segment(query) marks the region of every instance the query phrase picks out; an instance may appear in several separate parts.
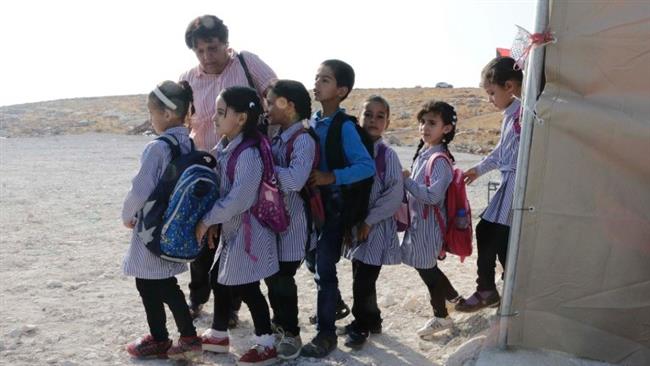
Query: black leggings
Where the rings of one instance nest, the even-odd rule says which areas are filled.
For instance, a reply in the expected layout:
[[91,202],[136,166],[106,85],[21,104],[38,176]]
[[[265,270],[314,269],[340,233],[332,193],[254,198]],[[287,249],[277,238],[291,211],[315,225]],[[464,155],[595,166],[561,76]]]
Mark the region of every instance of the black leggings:
[[270,304],[273,311],[273,321],[287,331],[297,337],[300,333],[300,329],[298,325],[298,296],[296,283],[294,277],[301,263],[299,260],[294,262],[279,262],[280,269],[277,273],[265,279],[265,282],[268,288],[268,295]]
[[218,283],[218,266],[219,262],[217,259],[210,273],[210,281],[214,296],[214,307],[212,329],[220,331],[227,331],[230,314],[234,311],[234,298],[240,297],[247,305],[252,316],[256,335],[259,336],[266,334],[271,334],[270,315],[268,305],[264,296],[261,291],[259,281],[251,283],[240,285],[229,286]]
[[370,328],[374,328],[380,326],[382,322],[381,313],[377,305],[376,282],[382,267],[366,264],[357,260],[352,260],[353,274],[353,303],[352,312],[355,319],[355,326],[358,331],[368,332]]
[[428,288],[431,299],[430,303],[433,308],[435,317],[444,318],[448,316],[445,300],[451,300],[459,296],[457,292],[444,273],[437,266],[429,269],[416,269],[418,273]]
[[482,219],[476,226],[476,233],[478,254],[477,265],[478,269],[477,272],[478,276],[477,281],[477,291],[496,291],[495,278],[495,270],[497,257],[505,270],[510,227],[505,225],[490,222]]
[[136,278],[136,287],[141,297],[144,306],[151,335],[157,341],[163,341],[169,339],[169,334],[166,327],[166,316],[164,304],[168,305],[171,311],[181,336],[196,336],[196,331],[191,318],[189,308],[185,300],[185,296],[178,285],[176,277],[170,277],[165,279],[153,280]]

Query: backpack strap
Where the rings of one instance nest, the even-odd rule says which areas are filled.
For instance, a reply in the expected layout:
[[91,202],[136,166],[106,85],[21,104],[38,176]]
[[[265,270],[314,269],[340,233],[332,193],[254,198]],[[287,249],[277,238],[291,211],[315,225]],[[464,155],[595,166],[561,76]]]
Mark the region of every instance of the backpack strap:
[[383,183],[384,179],[386,168],[386,155],[387,147],[383,143],[379,143],[378,148],[377,154],[375,158],[375,164],[377,176],[382,180]]
[[291,136],[287,142],[286,153],[285,157],[288,165],[292,154],[295,141],[299,136],[306,133],[315,141],[315,149],[314,160],[312,165],[312,169],[318,167],[320,160],[320,150],[318,144],[318,137],[312,127],[304,128],[297,131]]
[[257,90],[255,86],[254,82],[247,65],[246,63],[242,52],[238,52],[237,56],[243,69],[248,82],[249,86],[254,89]]
[[[174,136],[170,135],[162,135],[158,137],[157,136],[156,140],[164,141],[169,147],[171,151],[171,160],[173,160],[177,158],[181,155],[180,145],[178,141]],[[192,145],[193,147],[193,142]]]
[[[444,152],[436,152],[428,159],[425,168],[425,183],[428,188],[431,184],[431,177],[432,175],[434,162],[439,158],[443,158],[447,162],[451,169],[453,175],[453,164],[451,160],[448,155]],[[425,220],[428,218],[429,206],[431,205],[425,205],[423,212],[423,217]],[[437,210],[437,205],[434,205],[434,212],[436,208]]]
[[256,146],[258,144],[258,140],[253,138],[249,138],[243,140],[235,149],[228,160],[226,172],[227,176],[231,183],[234,182],[234,174],[237,161],[240,154],[246,149],[252,146]]

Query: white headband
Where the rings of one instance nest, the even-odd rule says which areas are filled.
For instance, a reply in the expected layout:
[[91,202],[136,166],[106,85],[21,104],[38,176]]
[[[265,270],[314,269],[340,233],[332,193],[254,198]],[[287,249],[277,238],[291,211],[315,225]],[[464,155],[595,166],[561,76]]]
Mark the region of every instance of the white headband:
[[169,108],[173,110],[177,110],[177,107],[168,97],[167,98],[157,86],[153,91],[154,94]]

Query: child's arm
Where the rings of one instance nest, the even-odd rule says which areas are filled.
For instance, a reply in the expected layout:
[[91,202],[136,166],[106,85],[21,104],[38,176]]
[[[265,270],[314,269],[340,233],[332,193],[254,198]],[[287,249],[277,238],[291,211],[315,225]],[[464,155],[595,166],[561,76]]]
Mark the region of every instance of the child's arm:
[[145,148],[140,159],[141,163],[140,169],[132,180],[132,186],[125,199],[122,210],[122,219],[125,226],[129,227],[133,227],[136,221],[135,217],[136,213],[140,210],[155,188],[162,170],[163,158],[170,152],[165,151],[166,145],[163,141],[151,141]]
[[425,204],[434,205],[443,201],[446,195],[446,191],[453,178],[451,169],[448,163],[443,159],[436,159],[433,165],[431,180],[432,182],[430,186],[426,186],[425,184],[419,184],[411,178],[405,178],[404,185],[408,192],[415,197],[415,199]]
[[372,158],[364,146],[358,133],[352,121],[345,121],[342,126],[342,139],[343,149],[345,157],[349,163],[346,168],[333,170],[336,185],[351,184],[373,176],[375,173],[375,165]]
[[280,189],[284,192],[296,192],[301,190],[305,185],[312,169],[315,151],[315,141],[307,134],[304,133],[296,138],[294,142],[294,147],[290,157],[289,165],[287,168],[276,166],[275,171],[280,185]]
[[258,191],[262,177],[263,165],[259,152],[256,148],[251,147],[246,149],[239,155],[235,168],[234,180],[231,188],[227,195],[217,200],[212,209],[202,218],[201,222],[208,227],[225,222],[249,209],[256,202],[258,195]]
[[402,168],[397,155],[392,149],[386,149],[386,168],[384,180],[385,187],[378,198],[370,208],[369,213],[364,221],[367,225],[371,226],[388,218],[392,217],[399,208],[402,202],[404,186],[402,172]]

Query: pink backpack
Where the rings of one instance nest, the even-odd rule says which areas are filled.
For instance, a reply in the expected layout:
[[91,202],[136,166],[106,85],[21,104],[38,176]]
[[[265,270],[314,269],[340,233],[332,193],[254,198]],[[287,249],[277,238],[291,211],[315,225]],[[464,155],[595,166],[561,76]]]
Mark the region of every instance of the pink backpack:
[[[447,225],[445,225],[441,212],[438,206],[434,204],[434,211],[443,235],[443,248],[439,254],[439,258],[443,259],[447,253],[458,255],[463,263],[464,258],[472,254],[472,239],[473,235],[471,219],[471,210],[466,191],[465,184],[463,178],[463,171],[454,167],[453,163],[447,154],[442,152],[434,153],[429,159],[425,168],[425,183],[428,187],[431,183],[431,177],[434,162],[439,158],[443,159],[449,164],[453,178],[446,192],[447,218]],[[425,207],[423,214],[424,219],[428,219],[429,207]]]
[[245,241],[245,250],[250,257],[256,262],[258,258],[250,253],[251,230],[250,221],[250,214],[254,215],[260,223],[276,233],[285,232],[289,225],[289,217],[282,194],[279,190],[274,168],[271,147],[269,140],[265,135],[258,132],[255,138],[245,139],[237,146],[228,160],[226,173],[230,181],[234,182],[234,173],[237,160],[240,154],[246,149],[252,146],[256,146],[259,150],[263,165],[263,172],[256,203],[243,215],[243,221]]
[[[408,202],[405,189],[404,192],[402,203],[397,211],[393,216],[396,222],[397,226],[397,232],[403,232],[407,230],[410,225],[410,216]],[[375,163],[377,175],[383,183],[386,169],[386,153],[387,147],[383,143],[379,143],[377,155],[375,158]]]

